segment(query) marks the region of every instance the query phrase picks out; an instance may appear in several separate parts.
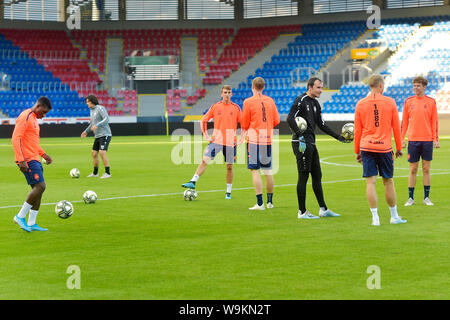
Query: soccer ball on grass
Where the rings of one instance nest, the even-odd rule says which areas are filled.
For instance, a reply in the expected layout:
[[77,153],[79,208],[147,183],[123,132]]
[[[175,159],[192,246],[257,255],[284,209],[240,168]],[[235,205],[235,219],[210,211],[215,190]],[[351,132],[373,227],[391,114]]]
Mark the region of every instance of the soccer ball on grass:
[[196,199],[197,198],[197,194],[195,190],[193,189],[188,189],[184,191],[184,200],[188,201],[192,201]]
[[96,193],[94,191],[88,190],[83,195],[83,199],[86,204],[94,204],[98,198]]
[[55,211],[59,218],[66,219],[72,216],[74,209],[73,205],[69,201],[63,200],[56,204]]
[[75,168],[74,168],[70,170],[70,176],[73,178],[78,178],[80,177],[80,173],[79,169]]

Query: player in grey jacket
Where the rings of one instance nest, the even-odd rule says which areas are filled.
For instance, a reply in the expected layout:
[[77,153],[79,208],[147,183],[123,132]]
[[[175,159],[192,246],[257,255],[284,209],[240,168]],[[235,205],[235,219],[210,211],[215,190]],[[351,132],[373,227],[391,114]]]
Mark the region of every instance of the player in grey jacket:
[[112,134],[109,124],[109,117],[106,109],[99,104],[97,97],[93,95],[89,95],[86,99],[86,103],[90,110],[90,125],[82,132],[81,137],[85,138],[89,132],[94,132],[95,139],[92,150],[92,156],[94,169],[92,174],[88,175],[88,177],[98,177],[99,153],[105,168],[105,172],[101,178],[103,179],[111,177],[109,160],[107,154],[108,149]]

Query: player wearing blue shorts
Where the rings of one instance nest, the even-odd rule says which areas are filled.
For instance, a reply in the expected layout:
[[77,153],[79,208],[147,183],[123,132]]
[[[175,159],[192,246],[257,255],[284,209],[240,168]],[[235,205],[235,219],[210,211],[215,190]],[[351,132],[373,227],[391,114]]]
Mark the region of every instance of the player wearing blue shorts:
[[261,171],[264,175],[266,180],[267,206],[270,209],[274,207],[273,202],[274,182],[272,168],[272,147],[273,128],[280,123],[279,115],[274,100],[270,97],[263,94],[265,83],[264,79],[260,77],[255,77],[252,82],[252,91],[253,95],[244,101],[243,106],[242,128],[246,132],[247,138],[247,166],[251,173],[256,196],[257,202],[254,206],[249,208],[251,210],[265,210],[263,198],[263,186],[262,184]]
[[414,193],[417,178],[418,166],[420,159],[422,159],[423,185],[424,187],[424,204],[430,206],[434,205],[429,198],[431,179],[430,169],[433,156],[433,147],[439,148],[438,127],[438,117],[436,103],[434,99],[425,95],[425,91],[428,81],[422,77],[416,77],[413,81],[413,88],[415,95],[405,100],[402,119],[402,131],[403,147],[407,147],[404,138],[408,131],[408,160],[410,164],[410,170],[408,184],[408,188],[409,196],[405,206],[411,206],[415,204]]
[[389,97],[383,96],[384,86],[384,80],[382,76],[378,75],[372,75],[369,80],[369,85],[371,89],[371,93],[365,98],[358,102],[355,109],[355,129],[354,148],[356,155],[356,160],[363,164],[363,175],[366,179],[366,194],[372,216],[372,225],[376,226],[380,226],[380,219],[378,213],[378,199],[376,189],[376,184],[377,174],[382,177],[385,190],[385,196],[391,215],[390,224],[400,224],[408,222],[398,215],[397,206],[396,193],[393,178],[394,167],[393,154],[392,134],[394,135],[396,148],[396,157],[402,156],[402,150],[400,124],[398,110],[394,100]]
[[[231,86],[223,85],[221,93],[222,100],[214,104],[202,118],[201,123],[202,132],[206,140],[210,141],[204,152],[202,161],[197,168],[195,174],[189,182],[182,184],[182,187],[195,189],[196,184],[200,177],[205,171],[209,163],[222,151],[226,164],[227,173],[226,176],[226,199],[231,199],[232,182],[234,177],[233,166],[236,156],[236,146],[243,141],[237,142],[236,132],[237,126],[241,121],[241,110],[239,106],[231,101],[232,91]],[[214,122],[214,130],[211,138],[207,131],[207,124],[212,118]]]
[[[12,138],[16,164],[23,173],[28,184],[32,188],[19,212],[14,218],[14,222],[18,224],[20,228],[28,232],[35,231],[47,231],[48,229],[40,227],[36,222],[37,215],[40,207],[42,196],[46,188],[43,173],[43,168],[40,161],[41,157],[46,160],[47,164],[52,164],[52,159],[40,146],[40,130],[38,120],[44,117],[51,110],[52,106],[50,100],[45,97],[40,97],[33,107],[22,112],[16,120],[15,126]],[[29,212],[28,221],[24,220]]]

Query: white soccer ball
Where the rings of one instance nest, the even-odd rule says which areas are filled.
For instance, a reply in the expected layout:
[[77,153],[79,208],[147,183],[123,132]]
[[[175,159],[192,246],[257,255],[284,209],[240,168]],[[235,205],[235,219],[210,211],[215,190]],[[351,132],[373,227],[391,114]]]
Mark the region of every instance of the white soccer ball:
[[307,126],[307,121],[302,117],[299,116],[295,118],[295,120],[300,131],[302,134],[305,130],[306,132]]
[[193,189],[188,189],[184,191],[184,200],[188,201],[192,201],[196,199],[197,198],[197,194],[195,190]]
[[79,178],[80,176],[80,171],[76,168],[74,168],[70,170],[70,176],[73,178]]
[[55,211],[59,218],[66,219],[72,216],[74,209],[73,205],[68,201],[64,200],[62,200],[56,204]]
[[98,198],[96,193],[94,191],[88,190],[83,195],[83,199],[86,204],[91,204],[95,203]]
[[352,123],[346,123],[342,128],[342,135],[345,139],[349,141],[353,141],[354,137],[354,124]]

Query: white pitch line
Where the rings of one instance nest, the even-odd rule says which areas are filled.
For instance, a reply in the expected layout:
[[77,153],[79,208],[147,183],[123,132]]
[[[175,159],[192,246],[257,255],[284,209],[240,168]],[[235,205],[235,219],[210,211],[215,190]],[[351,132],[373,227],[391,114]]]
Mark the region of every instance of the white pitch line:
[[[348,155],[334,155],[336,156],[331,156],[322,158],[320,161],[322,163],[330,165],[340,166],[345,167],[349,167],[362,168],[362,164],[345,164],[332,162],[326,161],[325,160],[333,158],[344,157],[350,156]],[[410,170],[410,168],[394,167],[394,170]],[[432,171],[436,170],[439,171],[447,171],[450,169],[443,169],[435,168],[431,168]]]
[[[162,193],[158,194],[138,195],[125,196],[104,198],[102,199],[98,199],[98,201],[104,201],[124,199],[139,198],[152,197],[169,196],[182,195],[184,192],[177,192],[173,193]],[[362,178],[348,179],[342,180],[322,181],[322,184],[330,184],[352,182],[359,181],[363,181],[366,179],[361,177]],[[224,192],[223,188],[218,190],[208,190],[197,192],[200,193],[207,193]],[[275,188],[290,187],[296,186],[298,184],[289,184],[275,185]],[[17,208],[23,207],[20,205],[10,205],[8,206],[4,206],[0,207],[0,209]],[[241,188],[233,188],[234,191],[239,190],[251,190],[255,187],[243,187]],[[450,174],[450,170],[449,172],[445,172],[433,173],[430,175],[435,175]],[[55,202],[50,203],[41,203],[42,206],[54,205],[58,204]],[[396,176],[393,178],[408,178],[410,175],[405,175],[403,176]],[[72,203],[79,203],[84,202],[81,200],[69,201]],[[307,183],[311,185],[311,182]]]

